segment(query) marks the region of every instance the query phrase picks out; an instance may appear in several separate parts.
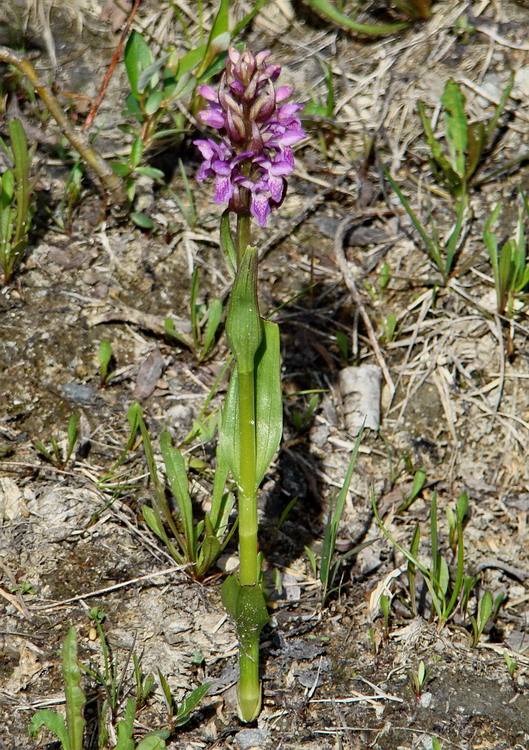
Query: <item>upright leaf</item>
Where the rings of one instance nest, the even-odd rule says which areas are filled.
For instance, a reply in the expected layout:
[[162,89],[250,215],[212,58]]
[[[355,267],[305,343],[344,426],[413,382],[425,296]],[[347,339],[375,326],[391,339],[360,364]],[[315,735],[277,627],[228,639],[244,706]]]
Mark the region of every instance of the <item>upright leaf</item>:
[[63,750],[71,750],[69,743],[68,734],[63,716],[55,712],[48,709],[44,709],[36,712],[32,718],[28,728],[30,735],[35,739],[38,735],[39,731],[42,726],[46,726],[48,730],[55,734],[61,743]]
[[188,561],[195,562],[197,558],[197,541],[194,527],[192,502],[189,494],[187,474],[184,461],[180,452],[172,445],[171,437],[165,429],[160,438],[160,446],[167,472],[167,477],[174,497],[177,502],[183,525],[186,544]]
[[62,658],[62,668],[65,685],[66,711],[66,719],[69,745],[71,750],[83,750],[83,735],[85,723],[83,712],[85,701],[85,695],[80,685],[81,681],[81,672],[78,664],[77,649],[77,635],[75,630],[72,626],[68,631],[63,643]]
[[226,324],[226,332],[230,348],[236,358],[238,371],[246,373],[251,372],[254,368],[254,360],[263,336],[262,326],[258,308],[257,291],[257,266],[258,256],[256,247],[248,246],[240,262],[230,297],[229,309]]
[[126,45],[124,54],[125,66],[131,90],[136,99],[140,99],[142,93],[139,89],[139,81],[142,73],[152,65],[153,59],[151,51],[140,32],[133,30],[130,35]]
[[450,78],[446,84],[441,100],[446,112],[445,123],[446,121],[446,132],[450,153],[451,164],[462,181],[465,176],[466,169],[467,131],[467,119],[465,111],[465,98],[459,85]]

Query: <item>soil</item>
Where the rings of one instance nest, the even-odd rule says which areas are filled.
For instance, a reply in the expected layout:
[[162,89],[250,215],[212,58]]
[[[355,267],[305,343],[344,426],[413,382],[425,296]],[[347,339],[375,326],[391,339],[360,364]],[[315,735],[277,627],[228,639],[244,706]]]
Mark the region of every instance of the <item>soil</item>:
[[[516,1],[434,2],[432,17],[387,37],[367,39],[337,28],[310,12],[307,3],[268,2],[241,37],[254,50],[270,48],[283,69],[281,81],[324,103],[326,92],[320,56],[333,68],[334,118],[311,118],[285,202],[255,240],[261,249],[259,284],[263,315],[273,310],[281,328],[286,427],[282,446],[264,481],[260,499],[261,540],[272,618],[262,637],[263,710],[255,725],[242,726],[235,711],[236,635],[220,601],[220,581],[237,557],[232,543],[205,580],[193,581],[143,522],[142,507],[153,500],[142,444],[128,445],[128,408],[141,402],[161,472],[158,438],[165,425],[190,462],[191,491],[199,516],[207,506],[213,473],[215,437],[184,442],[229,354],[222,336],[205,361],[162,334],[166,317],[189,336],[191,275],[199,268],[199,303],[226,296],[230,282],[217,240],[220,209],[211,202],[212,186],[193,181],[199,162],[191,122],[183,139],[151,149],[145,158],[165,170],[169,188],[140,179],[136,208],[152,216],[156,228],[148,232],[112,215],[93,176],[85,174],[80,204],[68,218],[60,207],[70,170],[58,150],[60,134],[43,106],[5,66],[2,70],[6,109],[0,131],[6,137],[8,116],[19,114],[36,149],[38,203],[28,252],[13,281],[0,289],[0,609],[0,749],[57,747],[51,734],[30,740],[26,727],[38,708],[65,709],[59,649],[69,626],[76,626],[82,662],[102,667],[101,642],[87,613],[95,606],[104,613],[103,629],[127,696],[134,687],[131,652],[141,657],[141,672],[155,674],[154,691],[136,718],[137,737],[168,724],[158,670],[164,674],[177,703],[206,679],[214,683],[188,723],[171,734],[168,748],[365,749],[453,748],[529,749],[528,545],[529,325],[523,306],[509,320],[495,314],[494,282],[481,233],[496,201],[502,200],[498,234],[502,242],[514,233],[519,188],[529,185],[527,163],[505,164],[528,151],[528,7]],[[439,100],[449,77],[461,83],[471,121],[489,121],[513,70],[516,84],[478,177],[492,176],[471,189],[464,244],[446,284],[382,173],[384,163],[423,220],[433,219],[442,238],[455,221],[454,202],[432,176],[416,102],[422,101],[442,134]],[[51,78],[76,127],[81,126],[117,44],[124,16],[111,4],[48,5],[45,27],[36,5],[13,2],[0,9],[0,42],[27,50],[40,74]],[[326,603],[304,547],[320,555],[327,516],[346,471],[355,439],[338,381],[344,366],[383,363],[380,429],[365,434],[336,542],[341,555],[366,541],[370,544],[347,558]],[[421,528],[420,560],[431,561],[430,508],[436,492],[440,550],[455,573],[446,513],[465,491],[470,501],[464,531],[466,576],[477,576],[467,607],[441,627],[422,577],[417,575],[417,606],[410,612],[406,557],[383,535],[372,513],[373,496],[388,532],[408,550],[417,524]],[[119,130],[127,87],[123,66],[119,63],[96,121],[96,146],[109,160],[125,155],[131,138]],[[133,21],[156,51],[187,45],[172,3],[144,3]],[[471,620],[485,591],[504,600],[473,648]],[[88,677],[86,748],[97,748],[97,713],[103,701],[101,687]],[[198,217],[190,227],[173,196],[185,195],[178,158],[191,183]],[[402,19],[390,3],[364,3],[359,18],[376,23]],[[113,375],[102,388],[97,353],[103,339],[112,343]],[[426,474],[425,486],[406,511],[399,510],[420,468]],[[80,439],[65,462],[69,418],[78,414]],[[48,462],[34,441],[50,449],[54,437],[61,459]],[[227,382],[224,376],[209,409],[220,406]],[[241,1],[232,8],[237,22],[252,6]],[[383,335],[388,314],[396,317],[395,336]],[[205,2],[204,26],[211,27],[213,3]],[[309,410],[310,390],[321,391],[316,410]],[[391,272],[386,288],[379,279],[386,263]],[[338,333],[348,342],[347,359],[340,350]],[[416,685],[422,662],[427,671],[423,685]],[[374,328],[370,337],[362,310]]]

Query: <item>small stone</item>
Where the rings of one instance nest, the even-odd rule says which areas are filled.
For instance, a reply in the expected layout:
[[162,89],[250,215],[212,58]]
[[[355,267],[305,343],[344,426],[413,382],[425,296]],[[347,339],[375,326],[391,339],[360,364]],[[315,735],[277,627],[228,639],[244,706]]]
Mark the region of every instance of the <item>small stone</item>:
[[235,742],[240,750],[257,750],[265,745],[268,735],[266,731],[262,729],[244,729],[235,734]]
[[97,397],[95,392],[87,386],[75,383],[67,383],[62,386],[63,393],[68,400],[85,405],[93,405],[96,401]]
[[423,693],[422,693],[419,699],[418,703],[421,708],[429,708],[430,705],[433,697],[431,692],[425,692]]

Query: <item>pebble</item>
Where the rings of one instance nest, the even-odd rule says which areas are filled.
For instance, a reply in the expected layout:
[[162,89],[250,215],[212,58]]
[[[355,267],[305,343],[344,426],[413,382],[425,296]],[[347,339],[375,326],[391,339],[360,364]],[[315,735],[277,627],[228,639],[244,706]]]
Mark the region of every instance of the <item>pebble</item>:
[[260,748],[264,747],[268,733],[262,729],[243,729],[236,734],[234,738],[239,750],[257,750]]

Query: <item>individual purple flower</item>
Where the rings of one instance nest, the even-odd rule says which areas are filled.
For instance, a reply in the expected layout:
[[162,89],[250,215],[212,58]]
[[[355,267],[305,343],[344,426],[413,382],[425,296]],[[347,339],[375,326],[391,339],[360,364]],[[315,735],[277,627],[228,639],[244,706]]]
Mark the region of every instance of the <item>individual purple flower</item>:
[[228,203],[228,209],[240,214],[249,213],[264,227],[269,215],[283,201],[286,190],[286,178],[294,169],[294,156],[292,147],[306,136],[297,113],[304,107],[300,104],[286,101],[294,91],[290,86],[273,87],[281,71],[281,66],[266,63],[271,52],[265,51],[254,55],[247,50],[240,53],[234,48],[230,48],[218,91],[207,85],[197,88],[209,106],[198,114],[202,122],[219,131],[220,143],[209,138],[194,141],[205,159],[197,175],[199,182],[214,176],[216,188],[214,199],[217,203]]

